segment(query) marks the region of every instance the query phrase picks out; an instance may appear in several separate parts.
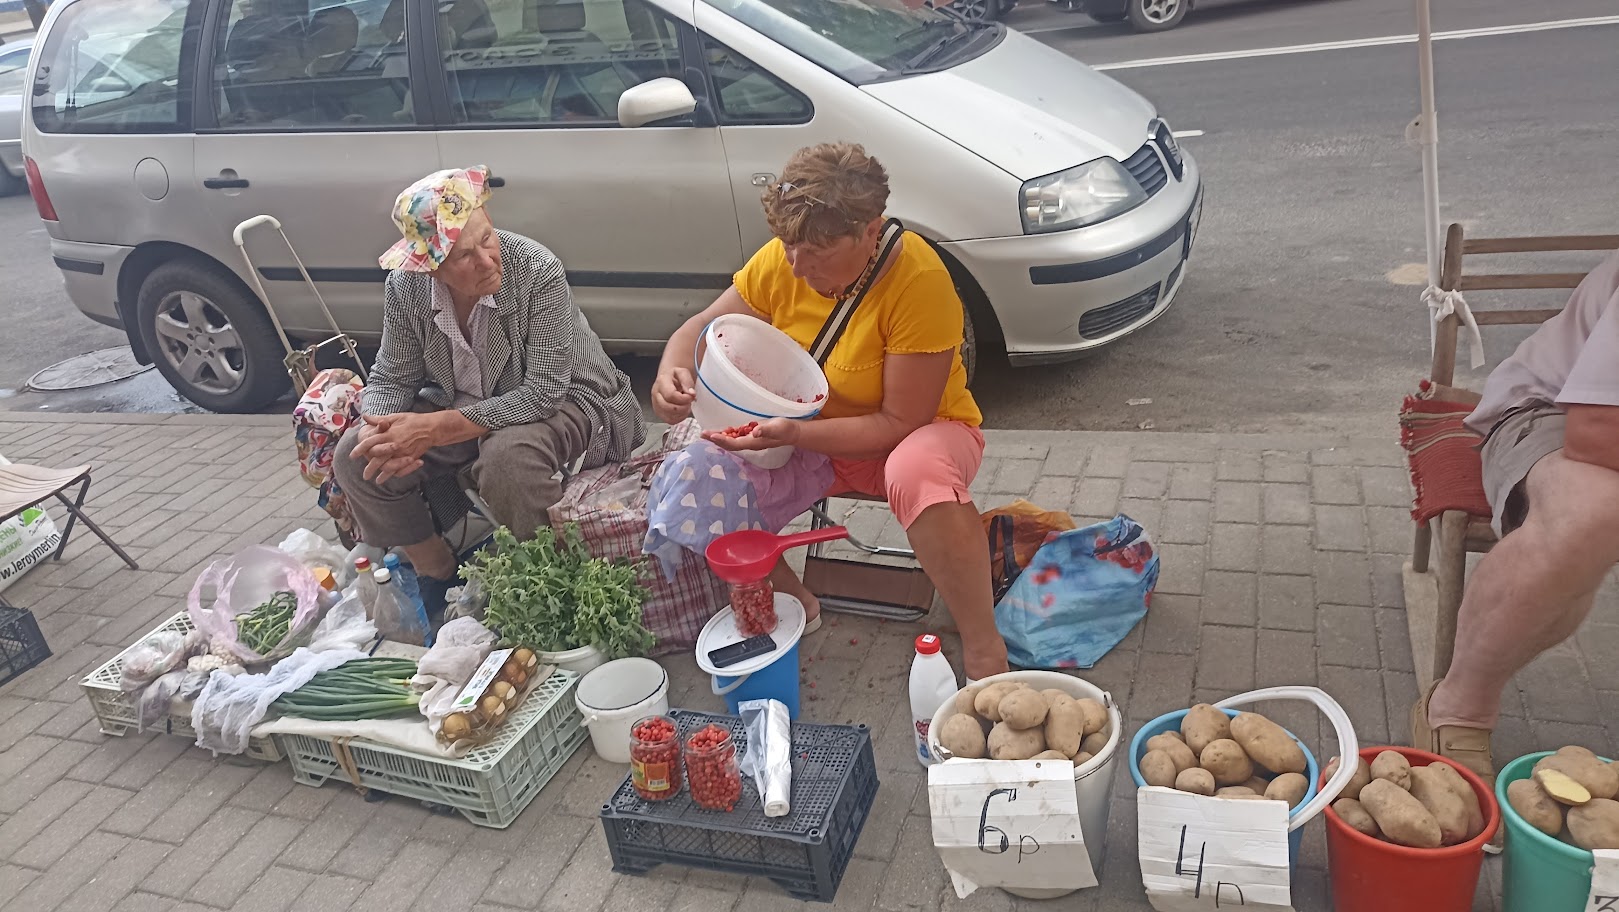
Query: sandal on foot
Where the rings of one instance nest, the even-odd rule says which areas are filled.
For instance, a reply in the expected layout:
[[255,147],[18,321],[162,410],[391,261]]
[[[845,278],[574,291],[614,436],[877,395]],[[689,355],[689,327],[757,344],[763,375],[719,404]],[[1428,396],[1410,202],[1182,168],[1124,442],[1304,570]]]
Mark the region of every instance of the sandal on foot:
[[[1436,754],[1479,775],[1490,789],[1494,788],[1496,777],[1491,748],[1492,730],[1453,725],[1440,726],[1437,730],[1429,722],[1429,702],[1438,685],[1436,681],[1415,704],[1412,711],[1412,743],[1414,747]],[[1505,827],[1501,826],[1484,850],[1489,854],[1498,854],[1502,848]]]
[[815,633],[821,628],[822,624],[821,615],[817,614],[816,616],[807,620],[804,627],[803,635],[807,635]]

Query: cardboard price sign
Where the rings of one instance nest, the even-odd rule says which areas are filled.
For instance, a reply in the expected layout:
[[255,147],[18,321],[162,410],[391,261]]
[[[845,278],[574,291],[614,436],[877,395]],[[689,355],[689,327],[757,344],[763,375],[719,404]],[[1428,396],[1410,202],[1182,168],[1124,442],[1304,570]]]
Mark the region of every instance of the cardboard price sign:
[[1034,889],[1075,889],[1097,885],[1079,819],[1072,762],[1066,761],[991,761],[956,759],[929,767],[929,800],[935,846],[952,879],[958,898],[966,898],[980,886],[1005,886]]
[[1291,910],[1287,806],[1284,802],[1221,799],[1206,797],[1161,787],[1145,787],[1137,792],[1140,867],[1150,903],[1161,912],[1225,909]]
[[1590,894],[1585,907],[1585,912],[1619,912],[1619,850],[1599,850],[1592,851],[1594,861]]

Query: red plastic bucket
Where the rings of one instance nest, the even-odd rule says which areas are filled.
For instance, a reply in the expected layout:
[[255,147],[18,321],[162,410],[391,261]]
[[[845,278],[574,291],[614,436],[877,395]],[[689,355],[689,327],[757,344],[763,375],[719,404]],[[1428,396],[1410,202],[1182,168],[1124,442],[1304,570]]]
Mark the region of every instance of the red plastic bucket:
[[[1462,844],[1432,849],[1409,848],[1369,837],[1352,829],[1329,807],[1325,814],[1330,880],[1335,912],[1468,912],[1472,909],[1485,846],[1500,826],[1500,810],[1491,789],[1473,772],[1452,764],[1477,794],[1486,821],[1482,834]],[[1370,747],[1360,750],[1361,761],[1368,764],[1383,750],[1393,750],[1406,757],[1413,766],[1425,766],[1442,758],[1428,752],[1406,747]]]

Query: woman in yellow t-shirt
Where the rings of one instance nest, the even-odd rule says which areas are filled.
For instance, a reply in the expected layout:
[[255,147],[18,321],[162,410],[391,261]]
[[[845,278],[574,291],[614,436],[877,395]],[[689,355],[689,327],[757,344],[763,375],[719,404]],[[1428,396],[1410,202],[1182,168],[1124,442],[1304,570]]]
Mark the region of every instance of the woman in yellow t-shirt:
[[[964,329],[964,309],[942,260],[921,237],[906,231],[883,264],[824,364],[830,393],[817,421],[769,419],[741,439],[706,433],[705,439],[727,450],[755,450],[787,445],[829,456],[836,474],[831,494],[854,493],[885,497],[907,534],[921,564],[952,613],[962,637],[967,676],[976,679],[1008,670],[1006,648],[995,626],[989,554],[980,516],[968,490],[984,458],[980,413],[968,389],[960,351]],[[809,350],[839,297],[858,281],[879,251],[889,190],[885,169],[855,143],[810,146],[794,154],[762,199],[774,238],[735,275],[733,283],[712,305],[686,322],[667,343],[652,392],[653,411],[671,425],[688,417],[695,394],[693,352],[706,324],[725,314],[746,314],[771,323]],[[771,576],[776,588],[800,598],[812,623],[818,626],[819,602],[783,561]]]

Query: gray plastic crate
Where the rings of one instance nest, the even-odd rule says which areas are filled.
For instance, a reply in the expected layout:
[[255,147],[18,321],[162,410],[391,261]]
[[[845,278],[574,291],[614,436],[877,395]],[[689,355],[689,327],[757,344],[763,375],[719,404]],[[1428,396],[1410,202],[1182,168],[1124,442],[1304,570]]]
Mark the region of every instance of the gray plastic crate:
[[[793,753],[791,814],[775,818],[764,817],[761,800],[750,776],[743,775],[743,795],[731,813],[698,808],[683,785],[678,797],[651,803],[638,797],[627,776],[600,813],[616,873],[641,874],[664,862],[771,879],[797,899],[832,902],[872,805],[879,784],[867,727],[797,723],[792,725]],[[739,717],[682,710],[672,711],[681,740],[712,722],[729,729],[740,750],[746,751],[746,732]]]

